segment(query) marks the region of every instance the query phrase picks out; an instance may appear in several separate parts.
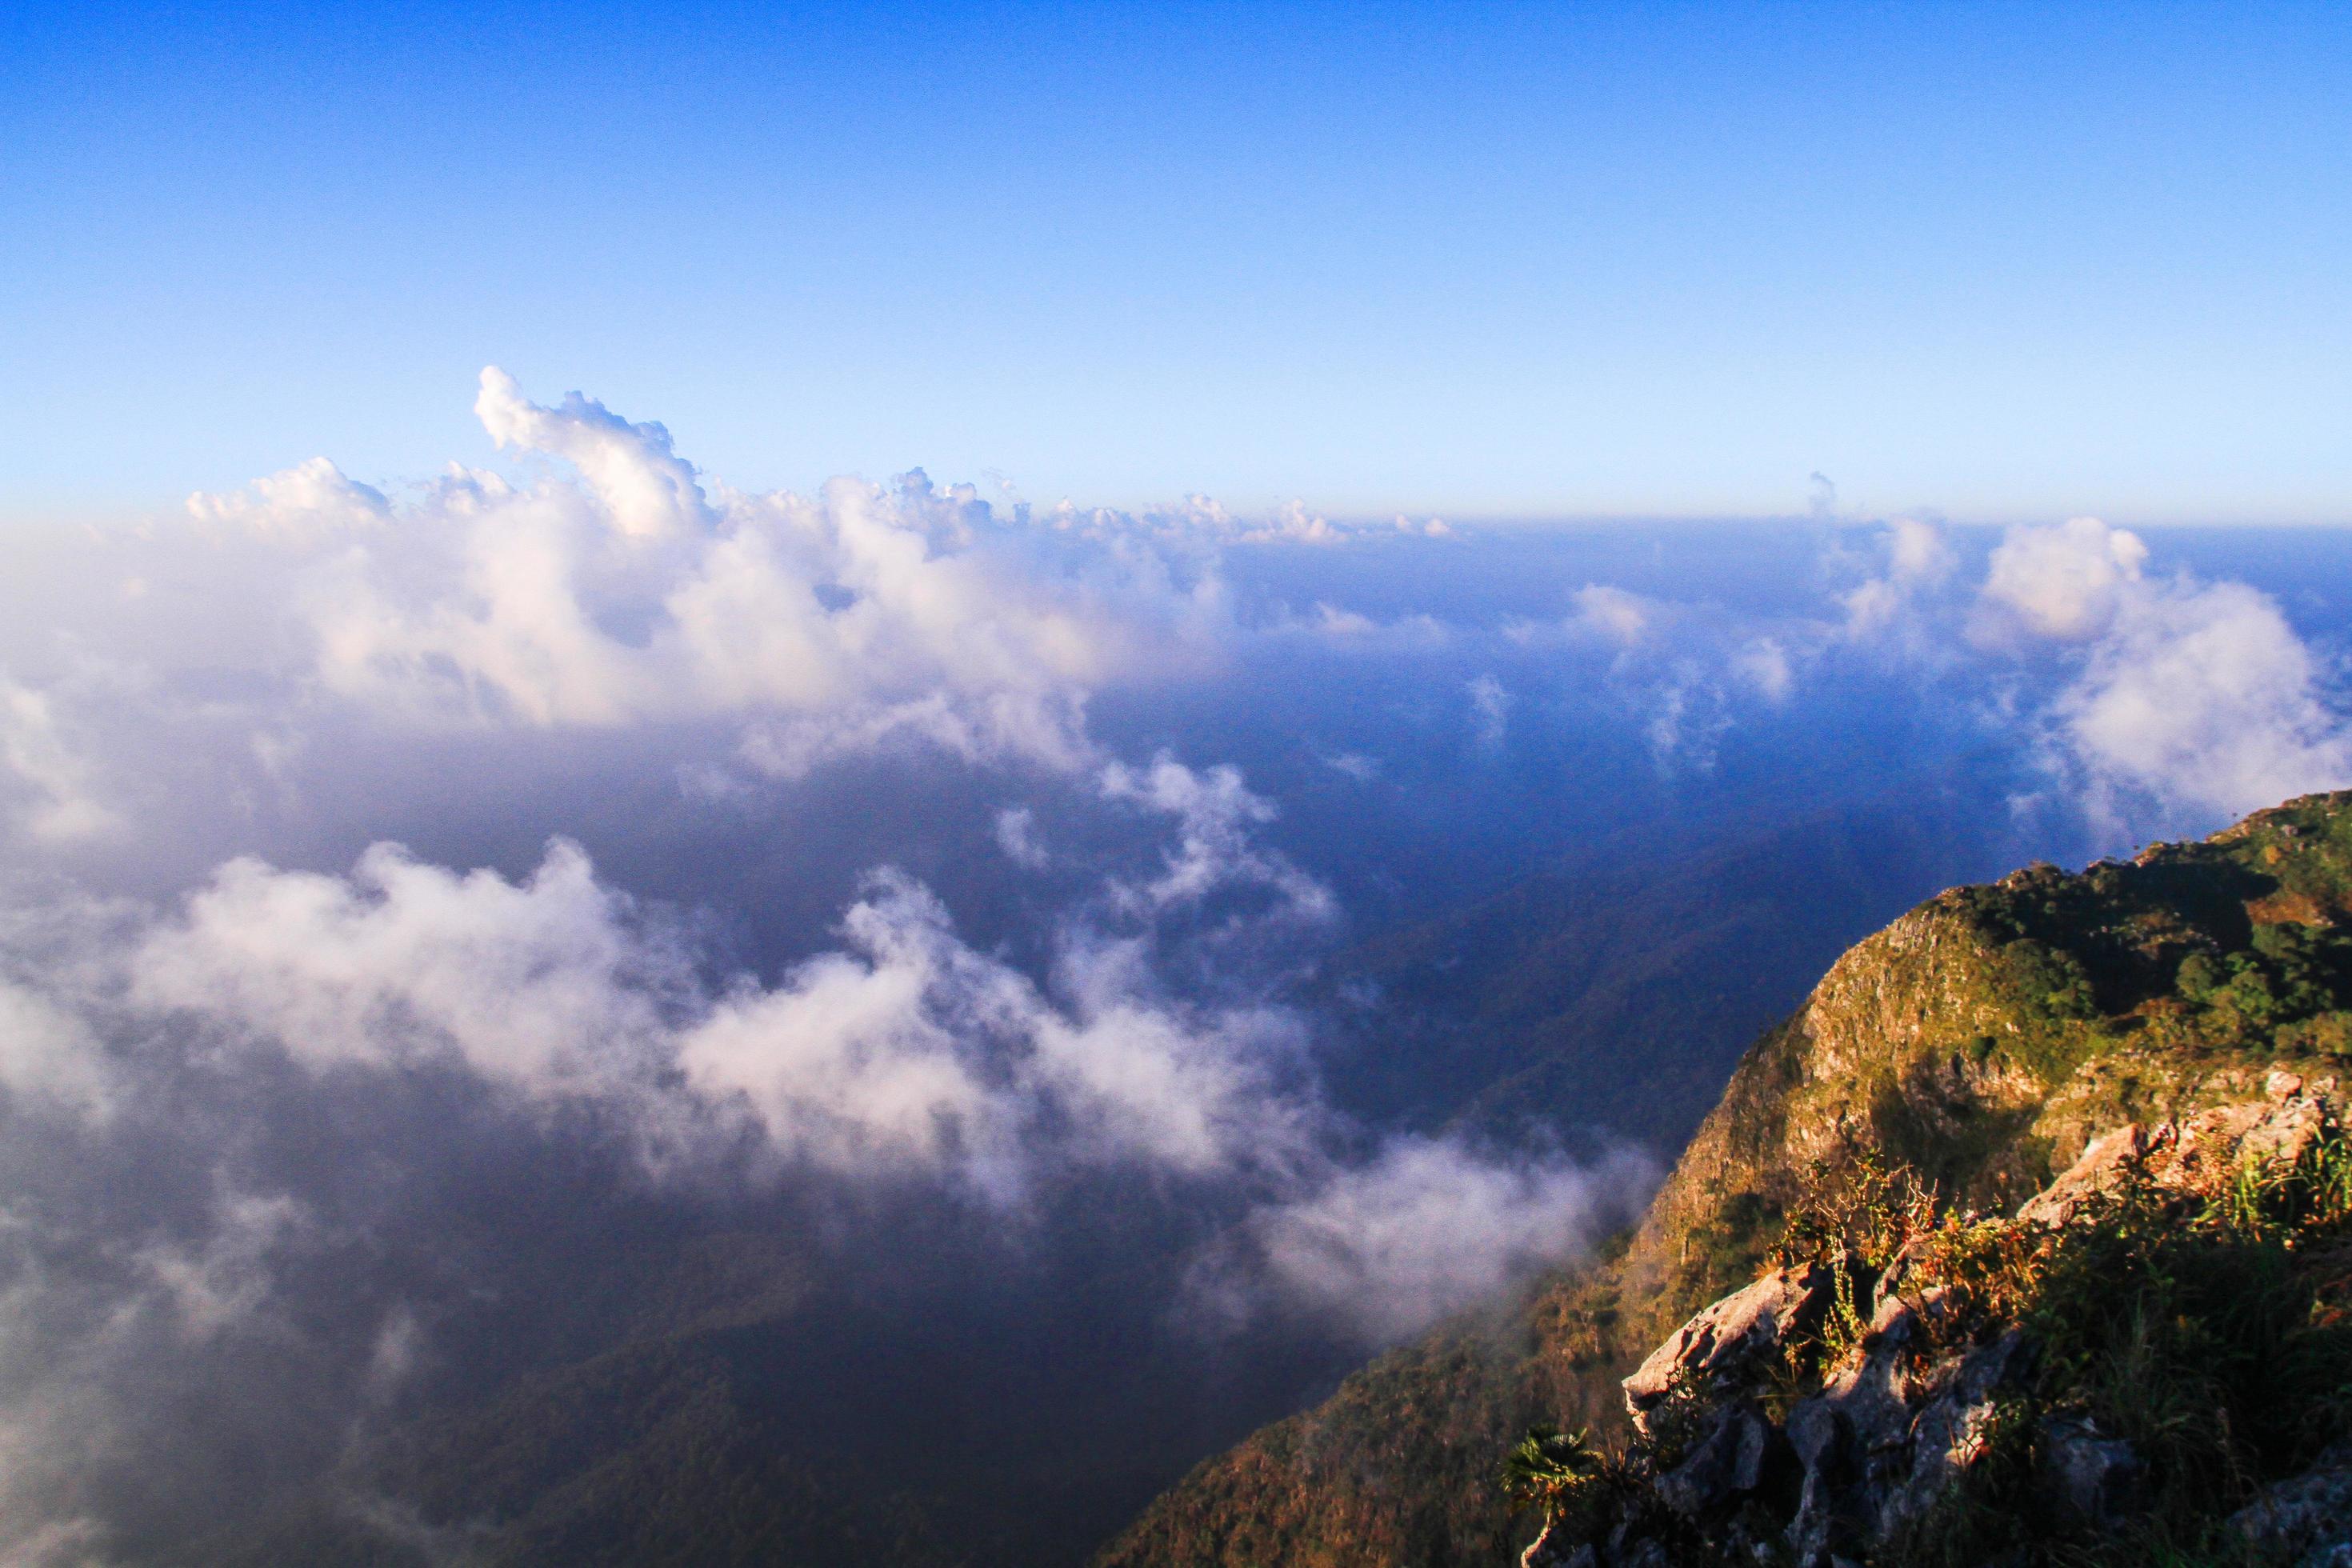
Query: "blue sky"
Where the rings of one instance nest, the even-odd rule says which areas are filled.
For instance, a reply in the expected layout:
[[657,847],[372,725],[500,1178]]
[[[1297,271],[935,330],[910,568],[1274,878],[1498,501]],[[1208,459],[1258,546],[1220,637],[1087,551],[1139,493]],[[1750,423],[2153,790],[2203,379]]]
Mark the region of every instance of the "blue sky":
[[469,410],[476,371],[497,362],[542,400],[574,387],[674,431],[680,451],[739,484],[807,486],[837,470],[1006,478],[1030,498],[1130,506],[1204,490],[1243,508],[1296,496],[1333,513],[1756,515],[1801,511],[1819,469],[1848,510],[2000,521],[2096,511],[2120,521],[2352,519],[2352,11],[2315,7],[860,7],[663,11],[582,6],[116,12],[33,6],[0,26],[0,518],[152,510],[322,454],[375,482],[492,456]]

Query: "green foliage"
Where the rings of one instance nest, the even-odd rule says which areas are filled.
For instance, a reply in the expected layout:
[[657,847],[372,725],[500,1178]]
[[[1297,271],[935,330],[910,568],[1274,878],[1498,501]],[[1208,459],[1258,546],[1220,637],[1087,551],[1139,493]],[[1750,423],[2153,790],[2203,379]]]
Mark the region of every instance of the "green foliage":
[[[2063,1560],[2084,1564],[2214,1560],[2219,1522],[2268,1479],[2294,1472],[2352,1429],[2352,1321],[2339,1312],[2352,1263],[2352,1142],[2331,1133],[2294,1163],[2245,1162],[2190,1186],[2165,1185],[2135,1170],[2062,1228],[1999,1220],[1947,1223],[1920,1253],[1922,1274],[1946,1289],[1938,1332],[1958,1342],[2011,1322],[2023,1326],[2039,1352],[2038,1370],[2020,1418],[2066,1413],[2090,1415],[2101,1431],[2128,1440],[2148,1464],[2156,1509],[2143,1524],[2116,1541],[2070,1545]],[[1972,1472],[1941,1529],[1981,1557],[1998,1547],[2053,1540],[2052,1524],[2012,1493],[2018,1467],[2004,1460]],[[1909,1544],[1904,1562],[1937,1564],[1951,1559],[1925,1539]]]
[[2097,1000],[2089,972],[2074,954],[2024,937],[2003,945],[1999,955],[2006,983],[2034,1016],[2054,1022],[2089,1019],[2098,1015]]
[[2208,1003],[2216,990],[2223,984],[2224,977],[2211,955],[2203,952],[2196,952],[2185,958],[2177,970],[2176,988],[2179,994],[2189,1002],[2201,1005]]
[[1584,1523],[1598,1511],[1603,1494],[1609,1490],[1608,1467],[1602,1456],[1589,1446],[1587,1429],[1565,1433],[1547,1423],[1532,1426],[1506,1457],[1501,1470],[1504,1496],[1515,1510],[1539,1509],[1545,1522]]
[[1771,1254],[1776,1265],[1790,1266],[1809,1262],[1833,1264],[1851,1259],[1874,1274],[1888,1268],[1934,1226],[1940,1205],[1937,1188],[1908,1163],[1891,1162],[1874,1146],[1853,1145],[1832,1165],[1812,1173]]

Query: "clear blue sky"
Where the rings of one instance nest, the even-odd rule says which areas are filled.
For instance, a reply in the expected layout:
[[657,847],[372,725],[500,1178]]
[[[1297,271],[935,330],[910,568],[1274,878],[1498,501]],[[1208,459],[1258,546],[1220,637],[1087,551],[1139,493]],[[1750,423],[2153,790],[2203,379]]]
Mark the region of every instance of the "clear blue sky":
[[1201,489],[1244,507],[1295,495],[1332,512],[1756,514],[1801,510],[1817,468],[1852,508],[1995,519],[2095,510],[2123,520],[2352,520],[2352,7],[1632,6],[434,8],[387,4],[294,10],[11,6],[0,27],[0,518],[154,507],[321,454],[379,481],[490,455],[468,412],[476,371],[497,362],[544,400],[574,387],[672,428],[682,452],[740,486],[805,485],[837,470],[1007,476],[1031,497],[1129,505]]

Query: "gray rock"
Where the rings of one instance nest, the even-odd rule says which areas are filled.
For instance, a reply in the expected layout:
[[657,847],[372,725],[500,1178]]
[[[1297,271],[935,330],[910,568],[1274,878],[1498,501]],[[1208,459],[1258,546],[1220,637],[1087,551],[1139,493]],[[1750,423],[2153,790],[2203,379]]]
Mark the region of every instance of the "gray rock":
[[1752,1370],[1793,1334],[1811,1331],[1826,1310],[1830,1293],[1830,1270],[1816,1264],[1800,1269],[1778,1269],[1700,1311],[1655,1351],[1622,1383],[1629,1412],[1638,1431],[1649,1436],[1648,1415],[1679,1383],[1697,1389],[1719,1384]]
[[2296,1556],[2306,1568],[2342,1560],[2352,1563],[2352,1446],[2340,1446],[2326,1452],[2309,1472],[2272,1486],[2261,1497],[2231,1517],[2231,1526],[2248,1544],[2266,1555],[2282,1559]]
[[2153,1130],[2129,1123],[2093,1140],[2069,1169],[2021,1206],[2016,1216],[2020,1221],[2056,1227],[2068,1224],[2091,1196],[2112,1189],[2137,1163],[2172,1140],[2174,1131],[2168,1126]]
[[1764,1488],[1785,1441],[1762,1415],[1750,1407],[1739,1406],[1722,1412],[1707,1433],[1678,1467],[1654,1481],[1653,1490],[1666,1506],[1686,1518],[1696,1518],[1727,1507]]
[[2100,1531],[2109,1530],[2145,1510],[2149,1501],[2147,1466],[2128,1442],[2102,1436],[2091,1422],[2078,1417],[2062,1417],[2043,1423],[2039,1477],[2046,1495],[2057,1510],[2079,1525]]
[[1938,1494],[1982,1455],[1993,1415],[1995,1398],[2003,1389],[2022,1382],[2031,1360],[2023,1335],[2012,1328],[1993,1341],[1941,1367],[1926,1381],[1936,1390],[1914,1420],[1911,1434],[1914,1487],[1925,1493]]
[[1804,1479],[1788,1537],[1801,1561],[1819,1558],[1833,1547],[1861,1547],[1882,1537],[1885,1510],[1904,1487],[1914,1428],[1912,1349],[1918,1329],[1916,1314],[1899,1297],[1883,1299],[1855,1360],[1832,1375],[1822,1393],[1800,1404],[1791,1413],[1787,1431]]
[[1981,1456],[2000,1391],[2021,1378],[2032,1361],[2024,1340],[2016,1331],[1916,1377],[1905,1371],[1915,1322],[1890,1311],[1858,1362],[1791,1412],[1786,1430],[1804,1480],[1786,1539],[1799,1563],[1822,1563],[1833,1552],[1864,1556],[1932,1508],[1960,1473]]
[[2030,1346],[2014,1328],[1957,1360],[1943,1363],[1920,1382],[1930,1393],[1912,1421],[1908,1445],[1910,1462],[1907,1477],[1885,1499],[1874,1531],[1881,1541],[1928,1512],[1967,1469],[1983,1456],[1994,1418],[1996,1398],[2004,1389],[2022,1382],[2031,1366]]

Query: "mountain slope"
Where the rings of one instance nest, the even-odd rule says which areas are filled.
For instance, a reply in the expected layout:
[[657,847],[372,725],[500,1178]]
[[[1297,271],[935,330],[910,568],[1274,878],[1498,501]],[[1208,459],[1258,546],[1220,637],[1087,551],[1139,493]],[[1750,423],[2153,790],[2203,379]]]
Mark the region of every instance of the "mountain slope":
[[1933,890],[2000,871],[2016,860],[1992,826],[2007,815],[2000,801],[1932,777],[1897,791],[1707,836],[1654,832],[1618,838],[1561,863],[1536,868],[1501,893],[1365,942],[1336,966],[1341,981],[1377,999],[1362,1029],[1367,1048],[1336,1065],[1333,1092],[1376,1123],[1470,1121],[1507,1135],[1527,1120],[1637,1140],[1666,1154],[1686,1142],[1747,1046],[1847,946]]
[[2352,910],[2352,794],[2306,798],[2254,816],[2202,844],[2153,847],[2132,865],[2101,864],[2073,877],[2045,866],[1934,898],[1841,956],[1795,1016],[1755,1043],[1623,1250],[1531,1293],[1503,1333],[1462,1325],[1432,1335],[1350,1376],[1332,1398],[1199,1467],[1104,1551],[1104,1568],[1174,1568],[1177,1564],[1494,1564],[1520,1540],[1492,1480],[1504,1448],[1531,1423],[1622,1427],[1621,1377],[1695,1310],[1753,1276],[1816,1172],[1862,1151],[1914,1165],[1967,1206],[2000,1205],[2041,1187],[2102,1129],[2256,1096],[2273,1067],[2327,1070],[2352,1047],[2352,947],[2339,929]]

